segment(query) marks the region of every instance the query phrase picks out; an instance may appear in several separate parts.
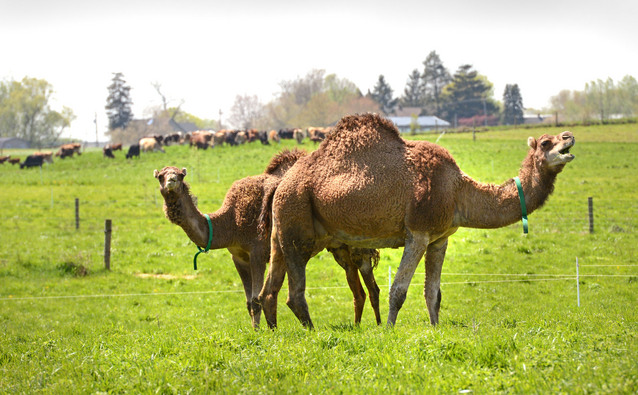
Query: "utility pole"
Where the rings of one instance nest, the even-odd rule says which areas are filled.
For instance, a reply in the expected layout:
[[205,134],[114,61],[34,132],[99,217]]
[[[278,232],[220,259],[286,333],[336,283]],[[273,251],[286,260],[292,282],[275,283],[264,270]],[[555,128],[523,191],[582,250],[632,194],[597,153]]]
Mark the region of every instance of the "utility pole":
[[97,148],[99,143],[98,136],[98,130],[97,117],[97,113],[95,113],[94,121],[95,125],[96,141],[96,146]]
[[221,131],[222,128],[222,111],[223,110],[219,109],[219,122],[218,126]]

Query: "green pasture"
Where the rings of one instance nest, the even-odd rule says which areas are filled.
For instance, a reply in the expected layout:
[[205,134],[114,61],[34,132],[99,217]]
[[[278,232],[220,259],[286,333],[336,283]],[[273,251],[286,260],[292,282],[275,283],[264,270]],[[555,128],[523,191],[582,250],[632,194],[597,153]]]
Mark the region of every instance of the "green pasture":
[[[279,300],[279,329],[252,331],[241,282],[226,250],[212,251],[198,258],[199,271],[193,271],[192,261],[196,248],[179,228],[166,220],[153,170],[169,165],[188,168],[188,180],[203,212],[216,211],[232,181],[262,172],[270,158],[283,148],[296,146],[291,140],[265,147],[258,143],[200,151],[184,146],[167,147],[166,154],[152,153],[128,161],[120,151],[112,161],[96,150],[29,170],[5,164],[0,169],[0,393],[523,393],[638,393],[638,125],[571,127],[576,137],[575,158],[558,177],[555,190],[545,207],[530,216],[530,234],[524,237],[520,223],[496,230],[461,229],[451,237],[442,277],[442,305],[439,325],[431,328],[423,295],[424,269],[421,263],[394,328],[377,327],[368,302],[361,326],[353,326],[352,298],[343,271],[327,253],[320,254],[308,263],[307,298],[316,331],[304,330],[285,304],[286,285]],[[450,150],[464,172],[481,181],[500,183],[516,175],[527,148],[527,137],[563,131],[549,128],[476,133],[415,136],[438,142]],[[397,268],[402,249],[385,249],[375,273],[381,288],[383,318],[387,314],[388,274]],[[113,220],[111,271],[104,270],[104,220]],[[589,233],[588,198],[593,197],[594,233]],[[74,201],[79,198],[80,226],[76,230]],[[580,308],[577,304],[576,260],[579,264]],[[24,150],[5,153],[24,157]],[[311,150],[317,147],[306,141],[304,148]]]

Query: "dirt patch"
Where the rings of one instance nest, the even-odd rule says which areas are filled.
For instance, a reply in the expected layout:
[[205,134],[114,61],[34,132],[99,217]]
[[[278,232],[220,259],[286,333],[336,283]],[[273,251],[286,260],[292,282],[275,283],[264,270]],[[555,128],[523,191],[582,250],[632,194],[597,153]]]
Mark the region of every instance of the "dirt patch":
[[136,273],[135,276],[141,278],[155,278],[169,280],[175,279],[179,279],[192,280],[196,278],[196,275],[184,275],[180,276],[171,274],[161,274],[141,273]]

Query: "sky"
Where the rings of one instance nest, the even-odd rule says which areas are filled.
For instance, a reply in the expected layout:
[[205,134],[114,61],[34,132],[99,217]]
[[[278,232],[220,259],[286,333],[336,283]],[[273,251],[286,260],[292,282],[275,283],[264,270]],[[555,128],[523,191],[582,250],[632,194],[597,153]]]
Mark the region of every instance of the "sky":
[[104,107],[114,72],[121,72],[130,88],[135,118],[147,118],[162,101],[152,84],[158,83],[170,104],[201,118],[226,120],[237,95],[256,95],[264,105],[279,94],[280,82],[298,79],[316,68],[352,81],[365,93],[372,90],[381,74],[399,97],[413,69],[423,70],[423,61],[432,50],[437,52],[446,68],[453,74],[462,64],[470,64],[494,85],[494,99],[501,100],[506,84],[519,84],[525,107],[539,109],[549,106],[549,99],[563,90],[581,90],[592,80],[612,78],[616,82],[628,74],[638,78],[638,0],[543,0],[527,1],[505,0],[384,0],[324,0],[317,2],[278,0],[151,0],[0,0],[0,80],[21,80],[24,76],[47,80],[54,88],[52,108],[70,107],[77,117],[62,136],[96,141],[95,116],[99,141],[104,141],[108,123]]

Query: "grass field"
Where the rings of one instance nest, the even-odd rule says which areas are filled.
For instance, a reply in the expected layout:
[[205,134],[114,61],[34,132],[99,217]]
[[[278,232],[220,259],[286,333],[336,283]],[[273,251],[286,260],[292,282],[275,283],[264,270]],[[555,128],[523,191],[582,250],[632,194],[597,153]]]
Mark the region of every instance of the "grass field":
[[[192,259],[196,249],[183,232],[164,217],[161,197],[152,170],[170,165],[189,168],[188,180],[203,212],[216,211],[232,181],[262,172],[271,156],[294,143],[263,147],[257,143],[198,152],[182,146],[167,147],[167,154],[146,154],[128,162],[119,151],[115,160],[104,159],[98,150],[36,169],[22,170],[5,164],[0,169],[0,330],[0,393],[467,393],[638,393],[638,176],[638,125],[574,127],[576,157],[559,176],[554,193],[545,207],[530,216],[530,234],[524,237],[520,223],[496,230],[461,229],[451,237],[442,277],[443,298],[439,326],[431,328],[423,296],[424,266],[420,266],[394,328],[377,327],[368,303],[361,326],[353,326],[352,298],[342,269],[324,252],[308,264],[307,298],[316,331],[305,331],[285,304],[286,285],[279,302],[279,329],[252,331],[241,284],[227,251],[218,249],[198,258],[199,271],[193,271]],[[500,183],[516,175],[526,151],[526,137],[563,131],[550,128],[479,133],[441,136],[439,143],[450,150],[463,170],[480,181]],[[375,273],[381,288],[383,318],[387,314],[388,272],[397,268],[402,249],[385,249]],[[113,220],[111,271],[103,269],[104,219]],[[593,197],[595,232],[589,234],[588,197]],[[580,263],[580,308],[577,304],[576,260]],[[80,229],[75,228],[75,198],[80,202]],[[418,137],[436,141],[437,134]]]

